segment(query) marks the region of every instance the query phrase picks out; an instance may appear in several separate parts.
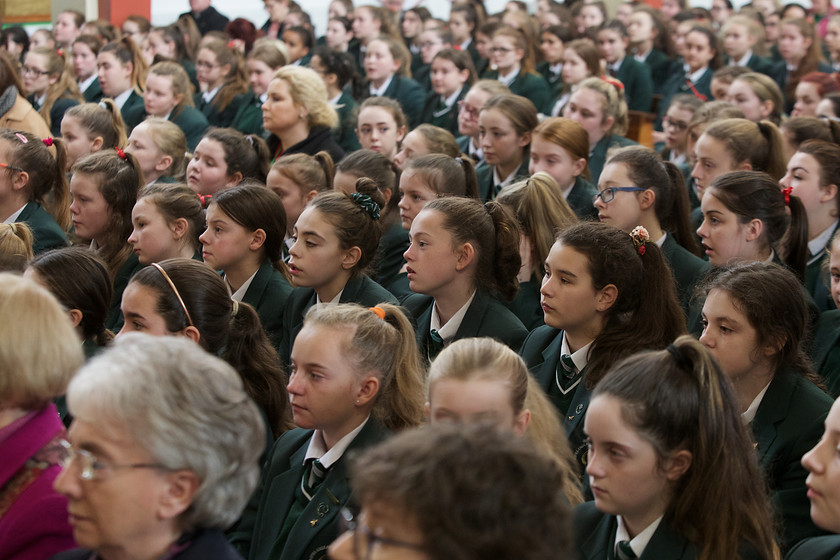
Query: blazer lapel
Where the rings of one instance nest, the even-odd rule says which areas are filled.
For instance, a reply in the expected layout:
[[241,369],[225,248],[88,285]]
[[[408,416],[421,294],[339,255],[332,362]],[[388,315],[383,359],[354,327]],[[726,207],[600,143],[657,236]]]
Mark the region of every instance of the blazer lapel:
[[786,418],[791,392],[793,388],[793,374],[783,371],[778,371],[770,384],[757,410],[756,415],[750,424],[754,438],[754,445],[757,450],[760,463],[764,466],[764,460],[773,444],[777,436],[776,424]]
[[486,294],[479,290],[475,294],[473,300],[467,310],[454,338],[457,340],[464,338],[474,337],[478,336],[481,327],[488,309],[490,300]]
[[364,275],[357,275],[352,277],[351,277],[345,285],[340,298],[340,303],[346,303],[357,302],[359,299],[359,295],[362,290]]
[[815,368],[819,371],[828,354],[837,343],[840,338],[840,311],[835,310],[824,312],[821,318],[820,327],[816,331],[813,343]]
[[534,371],[539,371],[539,375],[537,376],[537,380],[542,388],[547,392],[555,378],[563,337],[563,331],[557,331],[557,335],[554,339],[542,352],[543,359],[543,363],[538,370],[534,367]]
[[601,520],[585,541],[582,542],[578,547],[581,557],[586,560],[604,560],[608,558],[608,548],[614,540],[614,536],[616,521],[615,517],[611,515],[603,515]]
[[257,308],[262,299],[270,279],[273,267],[270,261],[266,259],[262,264],[256,273],[248,289],[241,300],[256,308]]
[[694,558],[695,554],[687,554],[690,545],[686,538],[672,530],[670,526],[663,520],[649,541],[642,554],[640,560],[676,560],[684,558]]

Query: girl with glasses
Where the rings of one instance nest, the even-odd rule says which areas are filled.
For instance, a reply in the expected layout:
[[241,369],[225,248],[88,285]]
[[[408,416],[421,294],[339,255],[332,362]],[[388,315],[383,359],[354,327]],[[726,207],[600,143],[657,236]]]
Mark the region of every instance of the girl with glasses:
[[492,45],[490,48],[491,60],[497,69],[485,72],[481,78],[495,79],[503,83],[510,89],[511,93],[528,98],[534,105],[538,111],[546,111],[550,101],[550,88],[544,78],[536,72],[534,58],[533,46],[526,40],[525,34],[521,31],[512,27],[504,26],[493,33]]
[[196,64],[198,81],[201,89],[194,96],[194,104],[205,116],[211,126],[222,127],[230,127],[244,102],[249,89],[244,60],[238,52],[220,41],[207,41],[198,52]]
[[510,93],[509,89],[503,84],[495,80],[482,79],[470,88],[464,99],[458,102],[458,133],[456,140],[461,152],[469,156],[475,162],[476,168],[484,162],[484,158],[479,137],[479,125],[478,120],[481,109],[488,99],[495,95]]
[[60,50],[44,47],[35,47],[26,54],[21,72],[24,88],[28,94],[27,99],[43,118],[54,137],[59,137],[61,133],[60,125],[65,112],[71,107],[83,102],[83,98],[69,70],[64,53]]

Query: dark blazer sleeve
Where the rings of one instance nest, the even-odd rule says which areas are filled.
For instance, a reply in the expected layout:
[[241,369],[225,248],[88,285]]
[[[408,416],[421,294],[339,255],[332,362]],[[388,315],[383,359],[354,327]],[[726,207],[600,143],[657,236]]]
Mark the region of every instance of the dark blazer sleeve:
[[184,106],[180,112],[174,117],[170,114],[170,120],[181,128],[186,137],[189,151],[193,151],[201,139],[209,124],[205,116],[199,111],[193,107],[188,106]]
[[805,539],[793,547],[785,557],[785,560],[838,560],[840,557],[840,535],[830,535]]
[[59,98],[54,103],[50,111],[50,116],[51,122],[50,127],[51,133],[53,137],[61,137],[61,122],[63,119],[65,112],[72,107],[80,103],[75,99]]
[[293,290],[291,285],[273,266],[270,261],[265,260],[257,272],[242,301],[251,305],[256,309],[262,326],[273,346],[278,349],[282,340],[283,316],[288,300]]
[[[392,86],[395,88],[393,98],[399,102],[409,121],[409,129],[414,128],[421,123],[421,114],[425,103],[426,93],[423,87],[413,79],[398,76],[394,76]],[[391,96],[386,91],[386,95]]]
[[47,250],[56,248],[65,247],[69,244],[68,236],[55,221],[53,217],[48,213],[37,203],[29,202],[18,217],[18,222],[24,222],[31,228],[33,235],[33,253],[37,255]]

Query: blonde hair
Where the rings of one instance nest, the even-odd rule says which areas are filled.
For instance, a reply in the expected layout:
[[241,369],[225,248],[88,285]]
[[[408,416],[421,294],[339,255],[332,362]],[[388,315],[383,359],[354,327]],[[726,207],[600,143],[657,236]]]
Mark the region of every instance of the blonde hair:
[[318,74],[313,70],[307,67],[288,65],[278,69],[272,78],[284,80],[289,87],[290,93],[295,104],[303,106],[308,110],[307,122],[310,128],[318,126],[326,126],[334,129],[338,124],[338,117],[334,108],[329,104],[326,86]]
[[51,112],[54,102],[60,98],[74,99],[80,103],[84,101],[78,86],[71,74],[65,53],[61,50],[47,47],[37,47],[30,50],[28,54],[43,56],[46,60],[46,68],[48,75],[57,77],[57,81],[48,87],[45,100],[38,112],[44,120],[48,127],[52,127]]
[[589,77],[582,81],[578,85],[578,89],[588,89],[601,95],[602,102],[603,122],[609,117],[614,117],[614,122],[607,134],[624,135],[628,127],[628,108],[623,93],[618,90],[614,85],[599,77]]
[[33,244],[34,238],[31,230],[27,224],[23,222],[16,223],[4,223],[0,224],[0,271],[19,272],[23,272],[27,263],[33,258]]
[[[433,385],[440,380],[473,381],[493,381],[504,385],[510,391],[510,403],[515,415],[527,409],[531,412],[531,419],[525,435],[543,455],[554,460],[564,473],[564,491],[571,504],[581,503],[583,499],[579,486],[575,460],[555,409],[531,375],[521,357],[508,347],[490,338],[461,338],[443,349],[431,364],[429,374],[427,395],[430,402]],[[470,395],[462,395],[467,400]]]
[[53,295],[35,283],[10,273],[0,273],[0,335],[4,343],[0,346],[0,403],[5,407],[17,407],[29,410],[35,410],[47,404],[50,399],[62,395],[75,371],[82,365],[84,358],[78,336],[68,316]]
[[183,106],[195,106],[192,97],[194,89],[186,72],[179,63],[168,61],[163,61],[155,64],[150,68],[148,73],[171,78],[171,87],[173,96],[182,96],[181,100],[173,111],[173,116],[177,116],[180,112]]
[[183,175],[185,171],[186,161],[185,154],[187,150],[187,143],[185,135],[183,131],[179,126],[168,120],[153,117],[145,119],[139,126],[144,124],[155,145],[163,154],[168,155],[172,158],[172,163],[167,169],[163,171],[163,175],[179,178]]
[[741,14],[736,14],[729,17],[723,26],[722,32],[724,37],[730,25],[741,25],[745,27],[749,35],[755,39],[755,43],[752,48],[753,53],[759,56],[763,56],[766,54],[765,37],[764,27],[754,18]]
[[747,162],[751,164],[753,170],[766,172],[774,181],[778,181],[786,174],[786,167],[783,149],[783,141],[780,131],[771,121],[761,121],[757,123],[741,118],[722,119],[711,124],[703,133],[723,143],[733,160],[737,164]]
[[72,107],[66,111],[65,116],[76,118],[87,135],[89,140],[98,136],[104,140],[100,149],[105,149],[118,147],[122,148],[126,146],[127,140],[125,126],[120,110],[112,99],[106,98],[99,103],[86,103]]

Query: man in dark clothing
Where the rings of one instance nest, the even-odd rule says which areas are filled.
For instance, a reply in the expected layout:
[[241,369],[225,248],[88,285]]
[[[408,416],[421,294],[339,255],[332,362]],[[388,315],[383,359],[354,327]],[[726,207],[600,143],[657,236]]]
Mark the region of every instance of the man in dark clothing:
[[202,37],[209,31],[224,31],[229,19],[211,6],[211,0],[190,0],[191,11],[180,15],[188,15],[193,18]]

